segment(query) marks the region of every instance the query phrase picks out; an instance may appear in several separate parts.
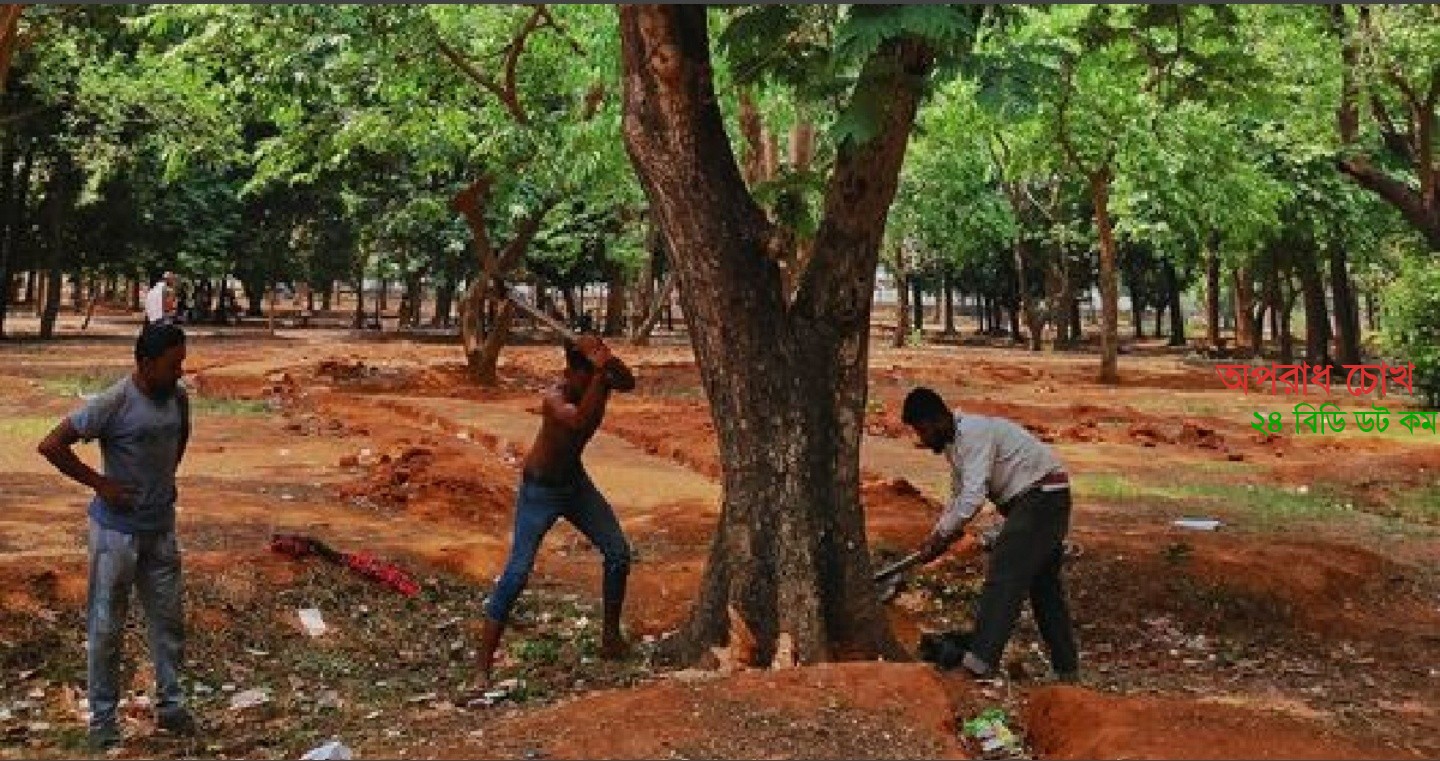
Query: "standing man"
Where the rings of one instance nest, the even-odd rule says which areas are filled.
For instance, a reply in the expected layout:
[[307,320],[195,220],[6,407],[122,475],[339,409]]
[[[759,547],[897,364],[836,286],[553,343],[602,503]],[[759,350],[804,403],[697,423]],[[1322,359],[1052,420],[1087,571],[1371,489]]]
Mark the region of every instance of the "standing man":
[[168,270],[147,292],[145,298],[145,319],[147,325],[164,323],[173,321],[176,309],[177,299],[175,291],[176,285],[176,275]]
[[490,685],[495,652],[514,603],[526,584],[543,538],[559,517],[566,518],[598,548],[603,558],[603,591],[602,658],[622,658],[628,649],[619,629],[631,556],[629,546],[612,508],[588,476],[581,461],[582,452],[600,425],[611,390],[627,392],[636,387],[633,375],[598,337],[588,335],[565,345],[566,365],[560,384],[545,394],[542,405],[542,426],[524,462],[523,477],[517,495],[513,541],[507,564],[486,604],[479,656],[479,683],[482,689]]
[[[161,324],[145,326],[135,344],[135,370],[58,424],[39,445],[38,450],[57,470],[95,492],[89,506],[89,583],[87,604],[89,737],[92,748],[103,751],[121,742],[116,716],[120,691],[120,651],[132,586],[137,590],[148,625],[148,642],[157,682],[156,719],[160,728],[178,734],[193,735],[197,727],[185,706],[180,681],[184,639],[180,550],[175,535],[176,470],[183,457],[190,432],[188,398],[179,383],[186,354],[185,335],[178,326]],[[103,476],[79,459],[72,448],[80,440],[99,440],[103,462]]]
[[965,527],[989,498],[1006,521],[994,542],[976,617],[976,630],[961,665],[970,675],[984,678],[994,675],[1026,597],[1030,600],[1037,626],[1046,644],[1057,679],[1074,682],[1078,677],[1078,652],[1061,579],[1065,537],[1068,533],[1071,505],[1068,475],[1050,449],[1021,427],[1008,420],[953,412],[935,391],[922,387],[913,390],[904,401],[901,420],[917,432],[922,446],[949,458],[953,479],[953,496],[921,550],[924,563],[936,558],[963,535]]

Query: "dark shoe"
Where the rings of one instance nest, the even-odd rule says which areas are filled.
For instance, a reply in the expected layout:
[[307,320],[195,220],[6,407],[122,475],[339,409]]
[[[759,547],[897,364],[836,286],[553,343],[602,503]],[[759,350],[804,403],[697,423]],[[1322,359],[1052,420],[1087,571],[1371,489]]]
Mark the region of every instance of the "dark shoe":
[[116,724],[104,724],[97,726],[92,726],[88,733],[88,745],[93,752],[105,752],[122,744],[122,736]]
[[197,724],[189,711],[183,708],[157,713],[157,726],[162,730],[174,735],[186,737],[194,737],[198,732]]

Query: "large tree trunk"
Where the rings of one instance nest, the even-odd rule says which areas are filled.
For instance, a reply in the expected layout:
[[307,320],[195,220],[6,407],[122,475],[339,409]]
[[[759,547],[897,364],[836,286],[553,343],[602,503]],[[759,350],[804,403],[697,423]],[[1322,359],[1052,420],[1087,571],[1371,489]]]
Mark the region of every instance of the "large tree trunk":
[[695,608],[674,653],[691,658],[731,641],[732,619],[753,636],[754,649],[730,654],[748,664],[787,664],[841,658],[904,658],[875,594],[859,494],[859,446],[864,417],[870,309],[881,240],[930,57],[916,42],[886,43],[862,69],[859,86],[887,93],[877,135],[864,145],[839,145],[812,256],[789,306],[772,246],[781,238],[748,192],[732,154],[712,85],[706,10],[701,6],[652,5],[620,7],[625,90],[624,138],[679,275],[682,303],[708,397],[722,457],[722,515]]
[[1336,242],[1330,246],[1330,270],[1335,316],[1336,331],[1334,348],[1336,362],[1341,365],[1356,365],[1361,363],[1360,334],[1360,323],[1357,303],[1348,270],[1347,252],[1343,244]]
[[1329,319],[1324,285],[1318,265],[1318,253],[1313,251],[1302,251],[1295,257],[1303,294],[1306,323],[1306,361],[1311,364],[1324,365],[1332,363],[1329,353],[1330,331]]
[[1101,347],[1101,369],[1099,381],[1105,384],[1118,384],[1118,292],[1115,242],[1109,216],[1108,201],[1110,186],[1110,172],[1108,167],[1092,173],[1089,178],[1091,193],[1095,208],[1095,216],[1099,238],[1100,258],[1099,278],[1102,304]]
[[1254,309],[1255,294],[1250,274],[1246,267],[1238,267],[1233,270],[1234,312],[1236,324],[1236,349],[1247,348],[1259,354],[1258,335],[1259,330],[1256,324]]

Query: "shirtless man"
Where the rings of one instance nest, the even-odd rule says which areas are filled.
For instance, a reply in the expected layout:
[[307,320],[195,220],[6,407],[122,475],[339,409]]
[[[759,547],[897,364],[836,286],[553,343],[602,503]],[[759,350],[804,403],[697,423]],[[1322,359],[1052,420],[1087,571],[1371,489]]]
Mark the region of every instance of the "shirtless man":
[[603,557],[603,605],[602,658],[621,658],[628,650],[619,628],[630,562],[630,548],[612,509],[587,474],[580,459],[584,449],[600,425],[611,390],[627,392],[636,387],[633,375],[597,336],[582,336],[577,342],[565,344],[566,365],[561,384],[547,392],[543,400],[543,424],[524,462],[524,474],[517,495],[514,534],[510,555],[505,568],[485,606],[485,616],[479,655],[479,685],[484,688],[490,685],[495,652],[514,603],[525,586],[543,538],[558,518],[564,517],[598,547]]

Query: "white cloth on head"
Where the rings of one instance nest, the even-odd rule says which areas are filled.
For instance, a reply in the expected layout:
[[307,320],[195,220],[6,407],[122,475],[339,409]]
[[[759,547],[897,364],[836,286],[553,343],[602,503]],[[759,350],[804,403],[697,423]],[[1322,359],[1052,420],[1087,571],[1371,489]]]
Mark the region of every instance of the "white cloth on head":
[[161,280],[153,285],[147,292],[144,300],[146,321],[151,322],[158,322],[166,316],[166,294],[169,287],[165,281]]

